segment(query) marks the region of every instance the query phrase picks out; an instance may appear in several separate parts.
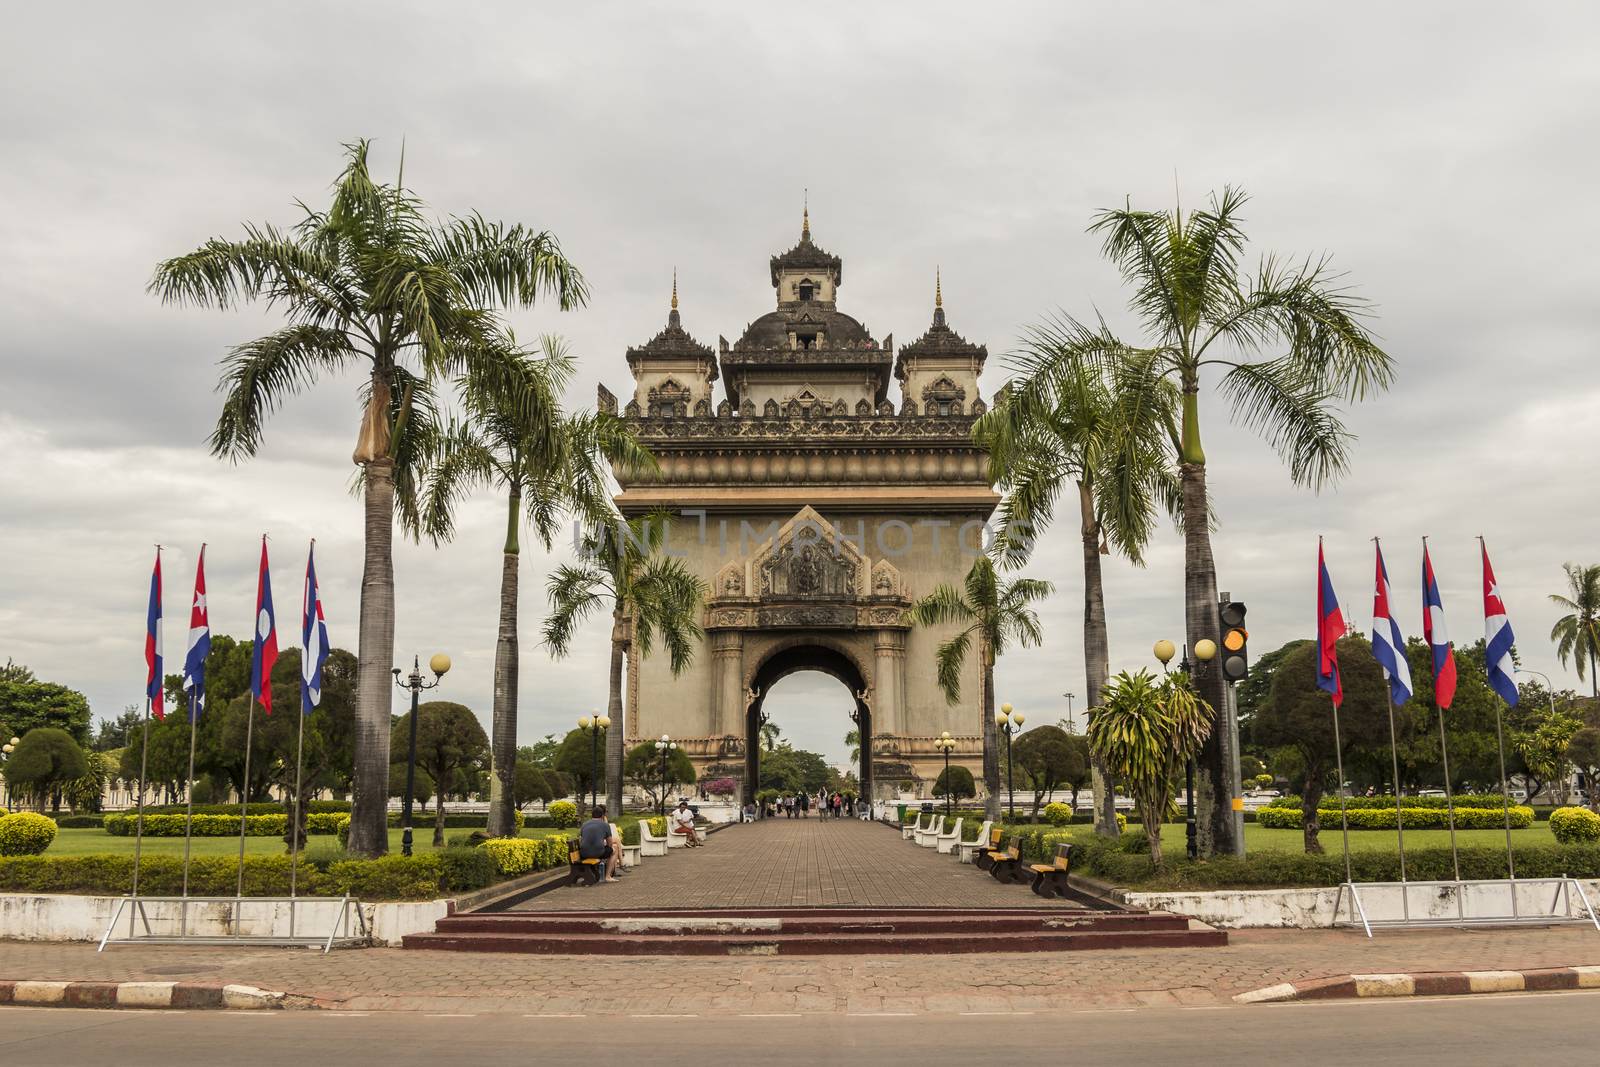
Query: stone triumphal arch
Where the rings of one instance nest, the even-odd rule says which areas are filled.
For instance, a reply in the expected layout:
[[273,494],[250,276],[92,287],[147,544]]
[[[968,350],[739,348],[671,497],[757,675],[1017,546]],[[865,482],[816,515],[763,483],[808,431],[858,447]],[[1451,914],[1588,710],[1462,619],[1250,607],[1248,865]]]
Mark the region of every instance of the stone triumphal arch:
[[[987,353],[949,329],[937,285],[932,322],[920,338],[896,351],[891,334],[878,341],[863,323],[837,309],[842,261],[813,243],[807,217],[797,245],[769,260],[777,307],[753,320],[733,344],[721,337],[714,351],[682,326],[675,280],[666,328],[625,355],[635,384],[622,413],[659,459],[659,470],[646,474],[619,470],[619,507],[629,516],[665,509],[673,513],[666,545],[707,582],[703,644],[689,670],[674,678],[665,657],[628,649],[625,705],[627,744],[669,733],[702,771],[743,777],[747,796],[755,779],[764,696],[779,679],[801,670],[821,671],[844,682],[863,741],[859,778],[876,795],[928,791],[944,761],[931,742],[946,729],[960,740],[953,759],[978,773],[981,756],[978,664],[968,663],[959,703],[949,704],[936,683],[936,649],[953,631],[909,627],[904,609],[942,582],[959,585],[981,546],[984,524],[997,504],[984,455],[970,440],[971,424],[986,409],[977,384]],[[618,399],[601,386],[600,406],[615,413]]]

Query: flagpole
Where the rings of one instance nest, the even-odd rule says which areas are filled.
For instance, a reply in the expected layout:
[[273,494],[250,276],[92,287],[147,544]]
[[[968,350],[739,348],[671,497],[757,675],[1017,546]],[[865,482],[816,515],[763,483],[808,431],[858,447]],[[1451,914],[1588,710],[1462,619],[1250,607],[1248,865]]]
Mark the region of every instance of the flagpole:
[[[242,899],[243,889],[250,779],[251,752],[253,739],[253,710],[255,702],[253,695],[247,699],[247,725],[244,768],[241,790],[241,820],[239,844],[239,861],[236,896]],[[235,934],[239,932],[238,911],[239,904],[236,899],[235,912]]]
[[[1404,838],[1402,803],[1402,789],[1398,762],[1397,737],[1392,693],[1386,683],[1385,692],[1391,741],[1392,772],[1397,818],[1398,847],[1401,883],[1408,882]],[[1405,917],[1409,918],[1407,895],[1402,889],[1403,911]]]
[[291,848],[290,893],[291,900],[290,915],[290,937],[294,937],[295,909],[294,899],[297,893],[297,867],[300,831],[300,817],[303,804],[302,793],[303,736],[306,714],[302,707],[299,718],[296,755],[296,766],[294,783],[293,806],[290,814]]
[[129,920],[130,927],[129,936],[134,937],[134,922],[139,885],[142,845],[142,835],[144,815],[144,797],[148,762],[149,730],[151,714],[151,702],[147,695],[146,710],[142,727],[142,739],[140,768],[138,787],[135,844],[133,860],[131,897],[135,903],[135,907],[130,907]]
[[[1509,812],[1510,798],[1505,768],[1503,731],[1501,705],[1504,701],[1503,697],[1495,700],[1497,740],[1497,748],[1502,794],[1502,801],[1507,851],[1508,877],[1513,883],[1516,879]],[[1488,559],[1484,540],[1481,534],[1478,538],[1487,577],[1488,577]],[[1517,894],[1514,884],[1510,889],[1513,918],[1517,915]],[[1494,666],[1486,663],[1486,672]],[[1486,597],[1486,616],[1488,606]]]
[[1453,792],[1450,778],[1443,708],[1437,704],[1444,784],[1446,795],[1454,878],[1456,882],[1461,882],[1453,803]]
[[1337,784],[1340,801],[1341,822],[1346,882],[1353,883],[1349,844],[1349,833],[1342,761],[1342,749],[1339,724],[1339,707],[1336,702],[1333,706],[1333,719],[1335,739],[1336,761],[1338,780]]
[[187,905],[188,901],[192,835],[194,767],[197,729],[196,692],[191,688],[189,695],[189,728],[190,732],[186,789],[186,810],[184,860],[182,882],[182,894],[183,900],[180,910],[180,938],[185,937],[187,930]]

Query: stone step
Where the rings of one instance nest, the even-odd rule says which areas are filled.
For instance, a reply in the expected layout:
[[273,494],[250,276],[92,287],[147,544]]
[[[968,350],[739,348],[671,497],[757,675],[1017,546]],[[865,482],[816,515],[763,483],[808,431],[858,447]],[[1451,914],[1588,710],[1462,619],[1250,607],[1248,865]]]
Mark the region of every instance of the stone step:
[[403,942],[406,949],[420,949],[560,955],[731,955],[925,954],[1066,951],[1169,947],[1198,947],[1226,945],[1226,932],[1187,923],[1183,929],[980,931],[936,933],[867,932],[793,933],[784,932],[699,935],[620,935],[616,933],[439,933],[408,935]]
[[997,913],[993,911],[963,914],[857,910],[846,914],[772,912],[767,914],[697,913],[594,913],[578,915],[557,913],[462,914],[438,920],[437,934],[585,934],[685,936],[716,934],[914,934],[1025,933],[1035,931],[1126,931],[1187,929],[1185,918],[1165,913],[1091,911],[1083,909],[1035,909],[1024,912]]

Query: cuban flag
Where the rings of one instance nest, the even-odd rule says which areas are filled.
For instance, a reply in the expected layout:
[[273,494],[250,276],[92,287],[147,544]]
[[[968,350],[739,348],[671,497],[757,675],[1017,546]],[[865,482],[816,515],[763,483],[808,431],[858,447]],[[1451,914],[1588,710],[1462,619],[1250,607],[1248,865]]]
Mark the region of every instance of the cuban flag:
[[145,657],[147,665],[147,678],[146,689],[148,706],[152,714],[159,720],[164,718],[161,627],[162,609],[161,551],[158,545],[151,580],[147,612],[147,629],[145,645]]
[[1480,537],[1482,560],[1487,670],[1489,684],[1509,706],[1517,706],[1519,693],[1514,679],[1515,665],[1513,658],[1514,634],[1505,609],[1486,549]]
[[323,669],[330,652],[330,647],[320,593],[314,570],[314,540],[309,551],[303,595],[301,666],[302,671],[301,700],[303,714],[310,714],[320,701],[323,679]]
[[1392,591],[1380,545],[1376,549],[1376,585],[1372,629],[1372,644],[1374,655],[1379,663],[1388,682],[1392,702],[1397,705],[1405,703],[1412,697],[1412,684],[1404,637],[1391,609]]
[[204,544],[202,544],[198,562],[188,635],[187,649],[183,672],[183,687],[190,697],[190,720],[196,721],[204,707],[206,660],[211,647],[204,573]]
[[1448,708],[1453,700],[1456,686],[1456,671],[1442,603],[1427,546],[1424,540],[1423,579],[1423,635],[1431,649],[1436,704],[1442,709]]
[[266,540],[263,535],[258,580],[258,591],[255,616],[256,624],[251,664],[250,687],[252,693],[269,716],[271,712],[272,695],[270,675],[278,654],[270,581]]
[[1319,538],[1318,570],[1317,641],[1318,649],[1317,686],[1331,694],[1333,703],[1336,708],[1342,703],[1342,682],[1337,661],[1336,643],[1345,633],[1345,623],[1325,563],[1321,541]]

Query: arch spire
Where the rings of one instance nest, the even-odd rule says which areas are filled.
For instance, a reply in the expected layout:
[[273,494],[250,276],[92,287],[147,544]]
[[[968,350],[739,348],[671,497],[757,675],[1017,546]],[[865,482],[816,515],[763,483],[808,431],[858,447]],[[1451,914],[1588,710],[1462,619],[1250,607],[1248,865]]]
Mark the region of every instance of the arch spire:
[[808,187],[803,190],[803,218],[801,240],[807,242],[810,238],[808,196]]

